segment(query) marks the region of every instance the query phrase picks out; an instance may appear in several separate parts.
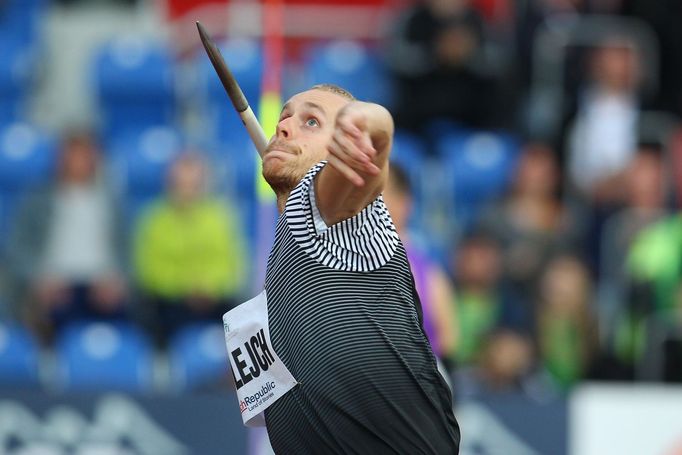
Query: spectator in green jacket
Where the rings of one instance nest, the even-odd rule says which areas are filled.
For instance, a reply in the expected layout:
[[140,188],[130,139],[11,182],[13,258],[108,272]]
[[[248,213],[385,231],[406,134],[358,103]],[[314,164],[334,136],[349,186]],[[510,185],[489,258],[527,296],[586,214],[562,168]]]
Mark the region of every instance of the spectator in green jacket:
[[244,240],[240,234],[237,215],[224,201],[207,194],[207,165],[197,154],[183,154],[172,166],[169,173],[167,194],[151,205],[141,216],[135,232],[134,255],[137,282],[144,296],[140,311],[143,322],[152,332],[160,345],[164,345],[170,336],[185,324],[203,321],[219,322],[223,313],[233,306],[244,285],[247,267],[244,255]]
[[655,223],[637,235],[628,253],[626,266],[630,280],[627,305],[617,322],[614,342],[616,351],[620,360],[633,365],[643,360],[652,334],[661,337],[664,332],[682,327],[682,214],[678,213]]
[[474,233],[461,241],[458,251],[452,257],[457,290],[456,309],[457,319],[452,322],[457,325],[460,335],[460,341],[455,358],[460,364],[467,365],[475,362],[484,346],[487,335],[501,323],[503,310],[503,297],[500,287],[501,255],[498,245],[495,241],[484,234]]
[[637,237],[629,253],[628,266],[632,279],[636,282],[645,282],[651,285],[652,289],[653,299],[650,310],[654,313],[668,313],[676,310],[682,275],[682,220],[682,213],[662,220],[646,229]]
[[588,271],[584,263],[574,256],[561,253],[549,262],[541,278],[539,293],[537,330],[540,355],[542,364],[555,385],[562,390],[567,390],[588,374],[592,362],[596,353],[598,337],[596,321],[593,312],[593,285]]

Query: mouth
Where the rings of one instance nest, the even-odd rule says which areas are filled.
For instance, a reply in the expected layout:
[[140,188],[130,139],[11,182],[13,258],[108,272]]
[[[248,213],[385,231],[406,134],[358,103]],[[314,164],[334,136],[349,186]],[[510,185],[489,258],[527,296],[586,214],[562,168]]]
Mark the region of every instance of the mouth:
[[285,159],[289,156],[295,156],[295,153],[283,150],[276,149],[272,149],[265,154],[263,158],[263,161],[276,158],[279,159]]
[[267,154],[274,153],[278,153],[295,155],[296,153],[290,150],[289,150],[282,148],[273,148],[269,150],[268,149]]
[[299,147],[295,144],[286,142],[281,140],[275,140],[270,143],[265,152],[265,156],[272,154],[280,154],[299,155],[301,151]]

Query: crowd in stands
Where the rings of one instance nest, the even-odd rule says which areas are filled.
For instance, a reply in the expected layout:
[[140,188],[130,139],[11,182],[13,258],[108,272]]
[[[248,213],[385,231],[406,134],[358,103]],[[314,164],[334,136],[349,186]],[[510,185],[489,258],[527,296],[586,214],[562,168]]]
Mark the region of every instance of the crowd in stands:
[[[682,7],[674,0],[418,0],[397,12],[383,42],[367,45],[384,66],[386,87],[393,87],[387,101],[397,124],[395,156],[384,198],[408,252],[424,314],[424,329],[460,397],[491,391],[566,392],[582,380],[682,381],[682,218],[676,169],[682,166]],[[5,321],[19,321],[47,348],[76,320],[133,321],[146,330],[158,349],[166,349],[182,328],[200,322],[219,324],[221,314],[250,296],[258,241],[253,213],[257,204],[253,166],[244,157],[253,151],[243,146],[243,133],[233,140],[224,129],[198,141],[187,141],[159,159],[168,162],[154,171],[157,182],[139,185],[131,173],[120,182],[121,161],[135,167],[133,151],[115,152],[131,132],[113,128],[113,115],[164,123],[165,110],[126,110],[125,82],[111,94],[116,103],[103,124],[61,132],[51,178],[37,181],[17,198],[2,242],[0,293]],[[204,107],[214,119],[223,118],[206,107],[228,98],[211,97]]]
[[[682,59],[681,46],[672,39],[677,32],[668,17],[682,18],[680,7],[669,2],[654,5],[635,1],[563,1],[493,2],[500,17],[481,7],[487,2],[428,0],[409,9],[397,20],[388,44],[387,60],[397,83],[396,118],[399,127],[417,132],[431,145],[432,161],[448,161],[436,143],[445,123],[451,130],[480,131],[512,131],[521,144],[504,189],[480,202],[471,218],[460,219],[460,229],[443,259],[455,288],[456,347],[451,351],[464,394],[493,389],[525,388],[543,383],[562,391],[585,379],[681,381],[682,279],[675,210],[680,202],[673,196],[677,183],[670,167],[680,157],[671,141],[682,110],[682,83],[669,80],[670,73],[678,73]],[[553,33],[563,33],[561,44],[549,49],[554,60],[548,64],[542,46],[552,46]],[[542,65],[557,65],[560,76],[547,82]],[[642,27],[656,37],[653,49],[640,36]],[[660,74],[650,63],[660,59]],[[449,153],[468,153],[452,147]],[[619,25],[610,27],[606,17]]]

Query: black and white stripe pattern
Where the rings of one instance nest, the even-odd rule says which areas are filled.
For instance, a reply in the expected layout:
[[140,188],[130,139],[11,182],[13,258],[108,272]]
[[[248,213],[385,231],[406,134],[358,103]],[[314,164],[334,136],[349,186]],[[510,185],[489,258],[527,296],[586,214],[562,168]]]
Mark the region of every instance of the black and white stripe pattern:
[[314,199],[312,180],[326,163],[321,162],[310,170],[299,185],[292,191],[286,205],[288,225],[294,238],[310,257],[324,265],[340,270],[353,271],[373,271],[386,264],[395,252],[400,241],[381,195],[357,215],[330,227],[321,233],[317,233],[314,212],[310,201]]
[[361,453],[448,454],[457,453],[459,431],[451,409],[450,393],[436,368],[435,360],[420,324],[413,283],[406,256],[382,200],[378,198],[359,215],[317,233],[310,201],[310,187],[317,172],[323,167],[322,163],[313,168],[292,193],[278,222],[274,245],[269,258],[266,279],[269,325],[274,349],[300,384],[266,410],[268,431],[273,447],[278,454],[332,454]]

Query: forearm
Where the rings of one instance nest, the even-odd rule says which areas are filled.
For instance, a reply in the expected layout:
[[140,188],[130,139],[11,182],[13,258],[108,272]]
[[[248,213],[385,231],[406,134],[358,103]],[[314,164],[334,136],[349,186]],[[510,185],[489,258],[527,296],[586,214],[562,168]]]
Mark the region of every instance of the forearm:
[[320,173],[315,183],[316,198],[321,215],[327,224],[332,224],[355,215],[375,199],[382,191],[388,175],[388,163],[394,129],[392,117],[385,108],[376,104],[355,102],[339,115],[337,131],[339,136],[347,135],[348,137],[336,137],[337,144],[346,141],[347,151],[343,153],[333,153],[330,149],[329,164]]
[[432,300],[434,313],[436,317],[436,325],[438,333],[438,341],[440,351],[444,357],[449,357],[453,356],[456,350],[458,339],[458,328],[454,322],[455,321],[454,290],[446,275],[440,270],[434,267],[431,270],[429,275],[432,288]]

